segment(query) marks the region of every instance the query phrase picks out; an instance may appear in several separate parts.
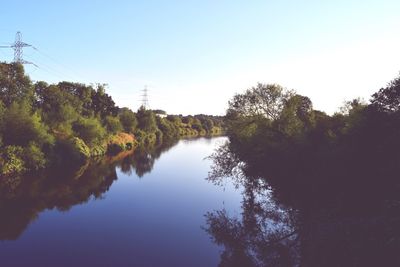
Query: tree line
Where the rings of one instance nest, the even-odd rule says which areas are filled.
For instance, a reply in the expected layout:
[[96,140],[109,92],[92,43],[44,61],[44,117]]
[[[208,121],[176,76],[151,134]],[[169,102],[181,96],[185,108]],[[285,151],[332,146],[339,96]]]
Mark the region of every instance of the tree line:
[[0,63],[0,175],[5,176],[40,169],[50,165],[71,162],[81,162],[91,157],[103,155],[107,153],[117,153],[127,149],[131,149],[138,145],[147,146],[187,136],[210,135],[221,134],[223,121],[221,117],[204,115],[188,116],[177,115],[159,116],[165,115],[165,111],[159,110],[151,110],[141,107],[135,112],[125,107],[121,108],[116,105],[111,96],[106,93],[106,85],[102,84],[89,85],[70,82],[61,82],[57,84],[49,84],[43,81],[33,82],[25,73],[22,65],[16,63],[10,64]]
[[[303,173],[309,170],[308,180],[293,180],[289,182],[301,185],[326,185],[333,180],[337,182],[342,175],[337,172],[346,169],[348,173],[375,167],[379,164],[383,169],[394,168],[393,162],[400,159],[400,141],[398,137],[400,132],[400,77],[397,77],[386,86],[372,95],[369,103],[357,98],[347,102],[333,116],[314,109],[312,103],[309,98],[275,84],[259,84],[241,94],[235,95],[231,100],[226,115],[227,134],[230,140],[229,148],[239,160],[245,162],[253,172],[258,172],[264,176],[268,172],[273,177],[284,177],[290,180],[290,175],[284,175],[297,170]],[[351,175],[350,179],[345,178],[348,185],[353,182],[355,186],[361,181],[356,181],[357,175]],[[330,175],[325,175],[326,170],[331,170]],[[319,176],[318,171],[325,174]]]
[[275,84],[260,84],[234,96],[229,103],[225,121],[229,142],[217,150],[212,157],[215,161],[208,179],[217,184],[224,184],[225,179],[233,179],[234,183],[244,187],[241,217],[230,216],[224,210],[207,213],[207,231],[215,243],[224,246],[220,266],[398,266],[400,262],[398,251],[400,244],[400,233],[398,225],[400,218],[400,182],[399,178],[400,168],[400,76],[372,95],[368,103],[358,99],[348,101],[332,116],[314,109],[309,98]]

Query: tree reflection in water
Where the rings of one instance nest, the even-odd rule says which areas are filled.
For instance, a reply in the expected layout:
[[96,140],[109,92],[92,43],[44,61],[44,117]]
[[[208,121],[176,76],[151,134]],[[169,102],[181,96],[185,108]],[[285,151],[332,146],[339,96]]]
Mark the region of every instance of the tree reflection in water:
[[[204,228],[214,242],[224,248],[221,254],[220,266],[400,266],[400,201],[399,188],[381,190],[380,186],[370,187],[366,184],[351,193],[350,189],[337,190],[332,184],[332,190],[321,188],[304,188],[278,182],[268,177],[273,174],[263,169],[265,176],[260,175],[260,170],[254,170],[250,166],[239,161],[235,154],[230,150],[230,146],[227,144],[219,148],[212,158],[214,163],[207,179],[217,185],[230,182],[243,187],[242,213],[240,217],[231,216],[224,210],[209,212],[205,215],[206,221]],[[310,173],[284,171],[299,180],[303,179],[302,175],[310,175]],[[368,174],[360,170],[358,174],[369,181]],[[385,172],[398,178],[398,173]],[[354,171],[347,170],[354,175]]]
[[172,142],[156,146],[144,148],[139,148],[134,151],[130,151],[122,153],[113,157],[107,157],[91,161],[81,166],[61,166],[56,169],[47,170],[23,177],[4,178],[0,179],[0,240],[17,240],[31,222],[37,218],[40,212],[49,209],[56,209],[62,211],[68,211],[72,206],[87,202],[92,198],[97,199],[101,198],[110,188],[114,181],[118,179],[116,168],[119,167],[123,173],[128,173],[135,171],[139,177],[152,170],[155,160],[165,151],[171,148],[176,143]]
[[172,140],[174,141],[164,142],[160,144],[152,146],[148,146],[138,147],[135,152],[128,155],[121,160],[118,165],[123,173],[130,175],[134,171],[139,178],[143,177],[147,173],[151,172],[154,166],[155,161],[165,152],[167,151],[177,143],[177,140]]

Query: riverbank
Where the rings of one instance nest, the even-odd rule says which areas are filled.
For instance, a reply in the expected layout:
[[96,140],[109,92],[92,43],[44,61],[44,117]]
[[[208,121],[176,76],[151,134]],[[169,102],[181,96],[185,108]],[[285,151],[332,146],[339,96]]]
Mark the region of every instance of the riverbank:
[[61,82],[57,84],[48,84],[43,81],[32,82],[26,74],[22,65],[16,63],[10,64],[0,63],[0,85],[2,89],[0,93],[0,177],[19,175],[27,172],[36,171],[53,166],[73,162],[83,162],[92,157],[99,157],[108,154],[115,154],[142,145],[152,145],[189,136],[219,135],[224,127],[223,117],[202,114],[190,116],[174,115],[168,115],[164,110],[150,110],[143,106],[138,107],[136,112],[126,107],[120,108],[106,92],[107,87],[103,84],[89,85],[70,82]]
[[148,133],[142,132],[138,139],[134,134],[130,134],[122,132],[109,136],[102,144],[98,145],[89,146],[81,139],[77,137],[58,137],[56,141],[56,147],[51,155],[53,158],[47,159],[48,164],[42,168],[32,169],[27,168],[24,162],[26,158],[23,149],[11,150],[2,151],[0,161],[0,168],[2,172],[1,178],[9,180],[18,177],[36,173],[40,170],[48,168],[57,168],[57,166],[70,166],[74,168],[77,166],[83,166],[87,165],[89,161],[94,160],[96,161],[113,158],[121,159],[121,155],[129,155],[135,153],[135,151],[150,152],[158,148],[174,144],[182,139],[193,139],[201,137],[213,137],[222,136],[224,133],[220,127],[214,127],[210,133],[203,130],[201,131],[190,129],[185,125],[179,136],[174,138],[163,138],[154,133]]

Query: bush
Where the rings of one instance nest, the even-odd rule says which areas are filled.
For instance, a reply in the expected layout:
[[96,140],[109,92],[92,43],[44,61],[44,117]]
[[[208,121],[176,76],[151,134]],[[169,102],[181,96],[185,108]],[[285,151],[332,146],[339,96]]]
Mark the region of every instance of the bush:
[[91,152],[90,149],[85,143],[82,139],[75,137],[72,138],[59,140],[58,144],[57,145],[57,155],[59,155],[61,161],[65,161],[65,160],[73,162],[82,162],[89,158],[91,156]]
[[117,154],[125,150],[129,150],[133,148],[136,144],[137,143],[133,135],[128,134],[124,133],[120,133],[111,137],[110,138],[107,148],[107,153],[113,154]]
[[148,145],[152,145],[156,143],[157,142],[157,138],[156,133],[149,133],[148,135],[147,133],[145,140],[144,139],[144,144]]
[[157,125],[163,134],[163,138],[168,140],[175,139],[179,137],[179,127],[171,121],[167,119],[159,118],[157,118]]
[[98,119],[94,118],[79,118],[78,120],[73,123],[73,130],[77,136],[83,140],[87,145],[92,146],[101,142],[105,135],[105,130],[100,123]]
[[148,133],[153,133],[157,130],[156,117],[152,111],[150,110],[146,110],[145,108],[141,107],[138,111],[136,115],[138,122],[138,128]]
[[135,135],[136,139],[139,143],[143,143],[144,140],[146,136],[146,133],[143,131],[139,129],[135,131]]
[[18,146],[9,146],[5,147],[1,154],[0,163],[0,170],[2,175],[9,175],[19,173],[26,171],[26,169],[23,158],[24,149],[22,147]]
[[114,134],[122,131],[123,129],[122,125],[120,121],[117,117],[107,116],[105,119],[105,126],[108,132]]
[[133,133],[136,128],[138,123],[135,115],[130,109],[126,108],[122,108],[119,115],[119,119],[125,132],[129,133]]
[[182,121],[180,117],[178,116],[172,115],[168,115],[166,118],[167,120],[171,122],[175,125],[179,127],[182,123]]
[[54,138],[48,133],[48,129],[41,121],[40,115],[36,113],[32,115],[30,113],[30,107],[25,103],[18,104],[14,102],[6,112],[3,121],[3,125],[2,129],[3,135],[3,140],[4,144],[8,145],[27,146],[30,142],[34,142],[40,146],[44,144],[50,144],[54,143]]
[[90,151],[91,156],[96,157],[105,155],[107,151],[107,147],[105,145],[99,144],[100,145],[96,145],[91,148]]
[[214,124],[212,120],[207,118],[207,119],[204,120],[203,125],[204,129],[208,132],[211,132],[214,126]]
[[135,134],[137,141],[141,144],[149,145],[150,144],[155,144],[157,139],[157,137],[155,133],[148,133],[142,130],[137,130]]
[[38,170],[45,167],[46,163],[46,159],[44,154],[36,143],[32,142],[24,149],[23,156],[23,160],[25,161],[25,165],[27,169],[32,170]]

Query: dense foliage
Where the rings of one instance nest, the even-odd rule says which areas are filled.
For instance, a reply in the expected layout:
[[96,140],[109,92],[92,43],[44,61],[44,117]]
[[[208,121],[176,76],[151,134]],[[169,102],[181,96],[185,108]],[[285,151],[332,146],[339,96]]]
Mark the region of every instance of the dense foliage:
[[214,176],[229,175],[238,163],[248,177],[262,177],[293,206],[302,210],[315,211],[317,206],[323,210],[327,207],[337,206],[338,211],[342,209],[338,203],[361,203],[370,205],[371,210],[383,203],[395,202],[400,184],[397,175],[400,171],[399,165],[400,159],[400,142],[398,137],[400,133],[400,111],[399,107],[400,91],[400,78],[397,78],[373,95],[369,105],[357,99],[347,102],[337,113],[330,115],[313,109],[310,99],[299,95],[292,91],[287,91],[276,85],[259,85],[240,95],[235,96],[229,103],[227,114],[227,133],[231,142],[219,152],[217,165],[226,167],[215,169]]
[[0,63],[0,175],[4,176],[42,168],[46,166],[68,162],[82,162],[92,156],[101,156],[108,152],[113,153],[126,149],[132,149],[136,144],[152,145],[186,136],[221,134],[222,121],[221,117],[217,117],[202,115],[191,117],[183,124],[187,117],[170,115],[167,118],[164,110],[147,110],[141,106],[136,113],[128,108],[118,108],[109,94],[106,93],[106,84],[87,85],[79,83],[63,82],[56,84],[48,84],[42,81],[33,83],[25,73],[23,65]]
[[347,102],[337,113],[330,115],[313,109],[310,99],[276,85],[259,84],[243,93],[235,96],[229,103],[227,114],[227,131],[230,141],[213,154],[214,165],[209,177],[211,181],[221,184],[227,176],[244,188],[241,217],[231,216],[223,210],[208,213],[206,230],[211,236],[215,243],[224,246],[220,266],[399,266],[400,233],[399,229],[400,213],[400,149],[400,76],[373,95],[369,104],[357,99]]
[[[336,113],[330,116],[323,112],[313,109],[312,103],[309,98],[284,89],[277,85],[267,85],[259,84],[255,87],[248,90],[243,94],[236,95],[229,103],[229,108],[227,112],[227,132],[231,142],[230,147],[240,159],[263,173],[268,169],[268,174],[275,171],[280,174],[286,170],[297,168],[300,172],[312,167],[314,174],[309,176],[310,182],[315,183],[326,184],[322,178],[316,178],[318,169],[325,171],[334,160],[336,166],[332,167],[332,176],[337,175],[336,171],[350,163],[354,167],[364,165],[368,167],[377,162],[391,162],[400,159],[400,154],[398,150],[400,143],[398,137],[400,127],[400,78],[396,78],[389,85],[373,95],[370,104],[364,103],[358,99],[348,102]],[[306,181],[296,181],[302,184]]]

